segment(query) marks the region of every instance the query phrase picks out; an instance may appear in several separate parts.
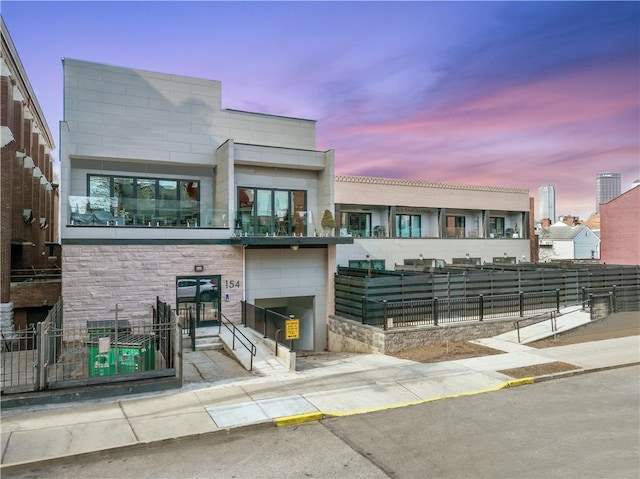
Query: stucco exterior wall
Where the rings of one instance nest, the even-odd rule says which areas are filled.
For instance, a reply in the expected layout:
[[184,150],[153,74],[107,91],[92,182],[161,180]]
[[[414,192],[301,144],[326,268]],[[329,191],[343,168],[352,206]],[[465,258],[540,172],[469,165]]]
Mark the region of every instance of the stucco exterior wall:
[[[397,180],[378,178],[363,178],[359,181],[349,177],[337,176],[335,180],[335,203],[350,204],[375,205],[386,204],[392,199],[393,204],[410,207],[456,208],[463,209],[467,208],[493,210],[529,211],[529,191],[525,189],[472,185],[459,185],[406,180]],[[375,195],[371,194],[374,189]]]
[[302,248],[295,251],[288,249],[255,250],[247,249],[245,259],[247,271],[252,271],[246,280],[245,293],[247,302],[265,307],[288,306],[292,311],[296,310],[296,298],[301,298],[300,312],[304,310],[307,302],[312,305],[313,317],[301,318],[301,336],[306,335],[310,341],[300,342],[299,349],[309,349],[321,350],[326,347],[327,296],[334,293],[328,291],[327,274],[327,248]]

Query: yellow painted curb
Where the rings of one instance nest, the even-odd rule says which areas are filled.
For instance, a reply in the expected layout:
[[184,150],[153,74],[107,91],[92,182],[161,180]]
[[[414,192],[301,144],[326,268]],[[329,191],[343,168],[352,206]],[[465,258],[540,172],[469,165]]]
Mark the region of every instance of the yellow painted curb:
[[276,424],[278,427],[283,426],[298,424],[322,419],[325,415],[319,411],[317,412],[307,413],[296,415],[280,417],[275,419]]
[[322,419],[326,417],[343,417],[399,408],[416,405],[442,400],[481,394],[496,391],[507,388],[530,384],[534,384],[534,378],[530,377],[528,378],[514,379],[502,383],[494,387],[485,389],[437,397],[406,402],[372,407],[341,412],[316,412],[278,418],[274,421],[276,421],[277,426],[283,426],[297,424]]
[[515,387],[528,384],[532,384],[534,383],[534,379],[533,377],[530,377],[526,378],[522,378],[518,379],[510,380],[505,383],[505,387]]

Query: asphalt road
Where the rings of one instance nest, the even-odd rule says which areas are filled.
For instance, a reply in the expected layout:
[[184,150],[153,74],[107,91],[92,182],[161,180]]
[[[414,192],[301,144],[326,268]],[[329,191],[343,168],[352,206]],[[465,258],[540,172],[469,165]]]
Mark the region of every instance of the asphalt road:
[[199,477],[222,478],[505,478],[639,478],[640,474],[640,367],[636,366],[582,375],[472,396],[439,401],[404,408],[279,428],[265,425],[127,449],[112,453],[101,453],[2,471],[2,478],[180,478]]

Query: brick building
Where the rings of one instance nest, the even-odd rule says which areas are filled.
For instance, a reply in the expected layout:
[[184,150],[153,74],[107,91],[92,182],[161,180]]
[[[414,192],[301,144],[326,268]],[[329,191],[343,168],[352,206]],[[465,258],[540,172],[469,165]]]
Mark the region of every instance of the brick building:
[[29,325],[42,320],[60,295],[60,252],[58,244],[58,191],[54,176],[52,153],[54,145],[51,133],[3,20],[0,18],[1,34],[0,57],[0,94],[1,162],[0,189],[1,193],[0,242],[0,303],[3,335],[13,329],[23,329]]
[[602,263],[611,264],[640,265],[640,186],[636,186],[606,203],[600,204],[601,261]]

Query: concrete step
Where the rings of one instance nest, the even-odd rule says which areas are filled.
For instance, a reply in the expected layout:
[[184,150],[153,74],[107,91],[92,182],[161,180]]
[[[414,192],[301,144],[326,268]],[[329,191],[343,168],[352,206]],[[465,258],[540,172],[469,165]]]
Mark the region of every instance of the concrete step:
[[[207,335],[201,336],[197,335],[195,345],[197,351],[210,350],[222,350],[224,346],[222,341],[216,333],[215,335]],[[187,336],[183,338],[183,347],[191,348],[191,339]]]
[[218,334],[213,335],[196,336],[196,350],[219,350],[223,349],[223,344]]

